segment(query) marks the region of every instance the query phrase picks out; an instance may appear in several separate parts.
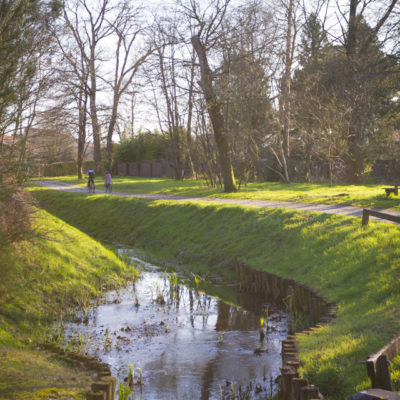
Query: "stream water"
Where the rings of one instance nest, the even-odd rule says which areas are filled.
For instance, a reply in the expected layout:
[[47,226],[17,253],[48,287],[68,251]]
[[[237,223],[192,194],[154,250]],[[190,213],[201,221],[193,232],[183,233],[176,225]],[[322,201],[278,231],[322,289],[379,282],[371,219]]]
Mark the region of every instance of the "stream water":
[[[268,399],[276,390],[275,378],[279,375],[281,341],[287,337],[287,316],[264,299],[258,299],[240,292],[237,286],[215,285],[207,290],[207,294],[199,290],[203,285],[199,281],[184,285],[176,273],[165,273],[158,267],[137,259],[131,250],[121,250],[141,266],[142,271],[139,279],[132,286],[116,291],[111,291],[106,294],[101,304],[91,309],[85,322],[71,322],[66,325],[65,335],[70,344],[80,345],[81,349],[109,364],[113,373],[121,382],[128,374],[129,363],[133,365],[136,384],[142,372],[142,384],[133,385],[135,399],[151,400],[188,399]],[[224,299],[232,299],[229,303],[209,294],[221,291]],[[262,321],[265,337],[260,340],[260,325]]]

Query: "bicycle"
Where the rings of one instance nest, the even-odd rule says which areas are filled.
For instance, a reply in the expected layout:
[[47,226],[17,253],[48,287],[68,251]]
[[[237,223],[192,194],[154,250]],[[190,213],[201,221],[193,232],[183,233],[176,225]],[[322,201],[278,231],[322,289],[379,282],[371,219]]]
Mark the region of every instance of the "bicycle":
[[95,186],[94,181],[90,179],[88,182],[87,187],[87,192],[90,193],[95,193]]
[[112,184],[104,184],[105,189],[105,193],[112,193]]

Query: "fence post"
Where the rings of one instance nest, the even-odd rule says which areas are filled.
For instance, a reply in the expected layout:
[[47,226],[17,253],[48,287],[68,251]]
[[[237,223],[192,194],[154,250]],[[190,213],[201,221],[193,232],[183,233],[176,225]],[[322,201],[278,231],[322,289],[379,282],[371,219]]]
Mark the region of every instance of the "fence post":
[[390,375],[387,358],[385,354],[381,354],[383,355],[379,356],[376,362],[376,373],[378,376],[379,381],[380,385],[380,388],[390,391],[392,390],[391,380]]
[[106,395],[105,392],[101,391],[91,391],[87,393],[87,400],[104,400],[106,399]]
[[369,221],[369,214],[368,210],[364,208],[363,211],[362,220],[362,224],[363,226],[368,225]]
[[301,394],[300,398],[302,399],[300,400],[308,400],[312,399],[319,398],[319,388],[313,385],[307,385],[309,386],[302,387],[300,390]]

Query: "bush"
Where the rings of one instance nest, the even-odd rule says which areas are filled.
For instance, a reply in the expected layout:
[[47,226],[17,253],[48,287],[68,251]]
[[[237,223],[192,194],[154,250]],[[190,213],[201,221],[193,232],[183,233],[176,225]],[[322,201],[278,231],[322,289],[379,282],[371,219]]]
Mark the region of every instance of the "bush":
[[139,132],[139,134],[122,140],[115,150],[115,160],[125,162],[139,162],[147,160],[158,159],[163,157],[165,149],[167,145],[164,136],[157,132],[154,133],[150,132]]
[[[45,164],[38,167],[38,175],[47,176],[47,177],[58,176],[72,175],[77,174],[77,163],[74,161],[70,161],[68,162],[58,162],[49,164]],[[94,161],[84,161],[83,165],[84,174],[88,168],[94,168]]]
[[0,155],[0,248],[10,243],[25,239],[31,232],[31,209],[30,205],[32,201],[30,194],[22,190],[22,185],[27,177],[28,164],[20,162],[12,156],[12,153],[4,153]]

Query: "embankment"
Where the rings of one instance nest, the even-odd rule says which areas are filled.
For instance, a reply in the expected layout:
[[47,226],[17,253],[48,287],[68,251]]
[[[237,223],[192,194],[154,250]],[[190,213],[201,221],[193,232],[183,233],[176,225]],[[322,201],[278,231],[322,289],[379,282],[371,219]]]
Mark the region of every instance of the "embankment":
[[38,347],[40,343],[53,336],[52,323],[72,310],[78,310],[86,306],[106,288],[118,286],[135,276],[136,272],[127,266],[112,252],[90,237],[44,211],[37,210],[34,215],[34,234],[26,240],[9,245],[2,245],[0,255],[0,399],[32,400],[37,399],[84,399],[84,394],[93,378],[78,365],[55,355]]
[[363,228],[359,219],[323,214],[191,202],[155,201],[109,196],[65,193],[36,188],[31,191],[45,209],[96,238],[119,242],[142,249],[157,258],[158,262],[174,262],[204,276],[223,275],[233,278],[238,261],[258,269],[294,279],[316,290],[338,305],[338,316],[331,324],[300,338],[300,356],[304,373],[310,381],[318,385],[327,398],[341,400],[351,393],[369,386],[365,368],[360,362],[376,351],[400,331],[400,242],[399,227],[387,224],[373,223]]

